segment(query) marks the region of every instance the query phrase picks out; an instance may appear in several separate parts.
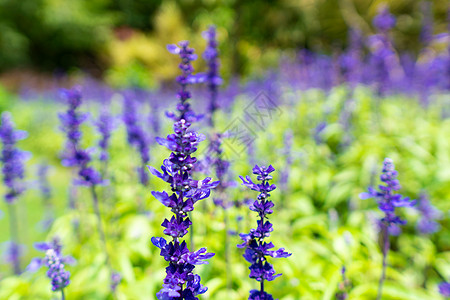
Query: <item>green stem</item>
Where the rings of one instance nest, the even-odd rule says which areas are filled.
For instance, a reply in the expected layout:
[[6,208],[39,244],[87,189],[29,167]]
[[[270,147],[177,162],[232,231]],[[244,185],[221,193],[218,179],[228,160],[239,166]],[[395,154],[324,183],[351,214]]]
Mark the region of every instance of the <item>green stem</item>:
[[226,286],[229,291],[231,289],[232,281],[232,274],[230,256],[230,249],[229,244],[230,246],[229,226],[227,209],[225,207],[224,211],[224,215],[225,233],[225,253],[226,273]]
[[65,298],[64,289],[61,289],[61,299],[64,300],[65,300]]
[[[11,243],[11,247],[15,247],[18,248],[19,243],[18,232],[18,228],[17,215],[16,210],[13,203],[12,203],[8,205],[9,209],[10,232]],[[13,256],[12,266],[15,275],[19,275],[21,272],[20,263],[20,259],[18,253],[15,253]],[[18,251],[18,249],[14,249],[13,251]]]
[[382,274],[380,278],[379,283],[377,296],[376,300],[380,300],[382,296],[382,288],[386,277],[387,257],[388,252],[390,245],[389,240],[389,236],[387,228],[386,224],[385,226],[384,224],[381,233],[382,233],[383,245],[383,249],[382,270]]

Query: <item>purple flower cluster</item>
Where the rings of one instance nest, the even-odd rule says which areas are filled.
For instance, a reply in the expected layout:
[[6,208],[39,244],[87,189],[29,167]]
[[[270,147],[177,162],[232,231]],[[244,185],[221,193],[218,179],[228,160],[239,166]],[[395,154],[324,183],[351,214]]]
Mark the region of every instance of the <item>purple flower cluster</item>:
[[180,89],[177,94],[179,101],[177,105],[178,115],[172,112],[166,112],[167,116],[175,121],[183,119],[191,123],[201,119],[203,115],[196,115],[187,101],[191,98],[191,93],[187,89],[188,85],[204,81],[204,74],[198,74],[196,75],[192,74],[194,70],[191,64],[191,62],[197,59],[197,55],[194,53],[194,49],[188,47],[190,43],[187,41],[178,42],[178,46],[173,44],[168,45],[167,48],[170,53],[179,55],[181,59],[179,67],[182,72],[182,74],[177,77],[176,80],[180,86]]
[[250,234],[240,234],[243,243],[237,246],[240,248],[245,248],[244,258],[251,264],[250,268],[250,278],[253,278],[260,282],[260,290],[254,290],[250,291],[249,299],[269,300],[274,298],[264,291],[264,280],[271,281],[282,275],[276,274],[272,265],[267,261],[267,257],[280,258],[292,256],[282,248],[275,251],[271,250],[274,246],[272,242],[267,243],[263,240],[273,231],[273,226],[268,219],[268,215],[273,213],[272,207],[274,206],[273,202],[269,200],[270,192],[277,188],[275,185],[268,182],[273,179],[271,174],[275,170],[271,164],[267,167],[255,165],[253,169],[253,174],[257,175],[257,179],[261,183],[254,183],[248,175],[244,178],[240,176],[243,185],[251,189],[260,193],[257,198],[250,207],[250,210],[257,212],[260,218],[257,222],[258,225],[256,229],[251,229]]
[[138,169],[139,179],[142,185],[146,186],[148,182],[148,175],[145,169],[145,165],[150,161],[149,148],[149,143],[148,138],[145,133],[143,129],[139,124],[136,103],[131,94],[126,92],[124,95],[124,107],[123,120],[126,126],[127,134],[127,138],[128,142],[131,146],[136,148],[140,155],[141,161],[141,165]]
[[430,201],[426,195],[422,194],[419,199],[417,209],[421,213],[421,217],[417,224],[417,229],[423,234],[431,234],[439,231],[440,227],[439,223],[435,221],[438,220],[442,217],[442,212],[432,205]]
[[186,101],[190,98],[190,92],[186,89],[189,79],[193,70],[189,62],[194,59],[193,49],[187,48],[188,42],[179,42],[180,48],[174,45],[167,46],[172,53],[179,53],[182,59],[180,66],[184,74],[176,79],[182,87],[178,94],[180,102],[177,106],[180,115],[169,114],[175,121],[173,128],[175,132],[164,138],[156,138],[156,142],[172,151],[168,159],[165,159],[161,167],[162,173],[149,165],[150,173],[171,185],[172,193],[151,191],[153,196],[174,213],[170,220],[166,219],[163,221],[164,233],[173,238],[169,242],[161,237],[152,237],[151,242],[161,250],[160,254],[170,264],[166,269],[166,276],[164,280],[163,287],[156,295],[159,300],[182,299],[198,300],[197,295],[205,293],[208,289],[200,284],[200,276],[192,273],[196,265],[208,263],[204,260],[212,257],[215,253],[207,253],[205,247],[193,252],[189,250],[185,241],[180,241],[188,232],[189,227],[192,223],[187,213],[193,211],[195,203],[208,197],[211,189],[217,187],[219,181],[214,181],[209,177],[198,181],[192,179],[192,172],[197,159],[191,155],[197,150],[198,143],[205,138],[196,132],[189,130],[190,121],[198,120]]
[[215,111],[219,108],[217,101],[218,86],[222,84],[222,79],[218,73],[218,69],[220,65],[218,57],[217,43],[216,38],[216,30],[214,26],[210,26],[208,30],[203,32],[203,37],[208,41],[208,45],[203,54],[203,59],[207,62],[208,66],[208,71],[205,78],[210,94],[210,102],[208,108],[208,120],[211,127],[213,124],[213,115]]
[[446,297],[450,297],[450,283],[446,282],[443,282],[438,285],[439,292],[442,296]]
[[44,265],[48,268],[47,275],[51,280],[52,287],[52,291],[61,291],[70,284],[70,272],[64,269],[66,263],[70,265],[75,263],[75,259],[70,256],[62,256],[61,252],[62,248],[61,244],[58,238],[54,238],[50,243],[42,242],[44,243],[37,243],[34,245],[37,250],[45,252],[45,258],[34,258],[28,266],[26,270],[33,272],[37,271],[40,267]]
[[226,209],[230,207],[233,203],[226,202],[223,198],[223,193],[231,184],[230,182],[226,182],[225,178],[227,175],[230,164],[223,156],[223,151],[222,144],[225,134],[213,134],[210,138],[210,144],[208,145],[208,149],[204,159],[200,162],[198,170],[202,172],[211,172],[213,169],[219,183],[216,189],[216,195],[220,195],[213,198],[216,205]]
[[24,192],[25,188],[22,181],[24,177],[24,161],[29,157],[28,153],[20,150],[16,147],[16,142],[27,137],[27,133],[25,131],[15,130],[11,115],[9,112],[3,112],[1,116],[0,137],[3,146],[1,156],[1,161],[3,165],[2,171],[3,175],[3,182],[7,188],[7,192],[4,196],[5,201],[10,204],[14,202],[20,194]]
[[107,162],[109,158],[108,150],[110,141],[111,133],[115,126],[113,118],[108,111],[107,108],[103,108],[96,124],[97,129],[101,136],[101,138],[98,144],[101,152],[99,157],[100,161]]
[[394,191],[397,191],[401,188],[399,182],[396,178],[398,174],[392,160],[386,157],[383,164],[382,174],[379,179],[386,185],[379,185],[380,191],[377,191],[371,187],[369,187],[368,192],[359,194],[361,199],[375,198],[378,202],[379,209],[384,213],[384,217],[380,221],[380,225],[382,229],[386,229],[390,235],[397,235],[401,233],[401,228],[397,225],[403,225],[407,223],[395,214],[395,207],[411,207],[417,204],[415,200],[411,201],[409,197],[404,197],[399,194],[394,194]]
[[[206,253],[206,249],[202,248],[195,252],[190,252],[185,242],[180,242],[179,239],[186,235],[189,227],[192,223],[186,213],[194,210],[194,205],[197,201],[207,198],[210,194],[210,190],[218,185],[219,181],[213,181],[208,177],[203,180],[197,181],[192,179],[191,174],[197,159],[191,156],[197,149],[197,145],[204,138],[194,131],[188,131],[191,124],[182,119],[174,123],[174,133],[169,135],[165,139],[157,137],[157,142],[172,151],[168,159],[164,160],[161,172],[150,166],[149,169],[152,174],[170,184],[173,193],[169,195],[166,191],[160,192],[153,191],[152,195],[164,205],[170,208],[175,215],[169,220],[165,219],[162,225],[165,229],[164,233],[173,238],[169,243],[163,238],[152,237],[153,244],[161,249],[161,255],[171,264],[166,269],[167,275],[162,289],[157,295],[159,299],[175,299],[180,296],[184,299],[198,299],[193,297],[206,291],[200,284],[200,276],[191,274],[195,265],[206,263],[202,260],[212,257],[215,253]],[[186,288],[182,288],[186,282]]]
[[377,14],[373,20],[373,24],[376,28],[378,30],[381,32],[386,32],[393,28],[395,26],[396,22],[396,18],[389,12],[389,8],[386,6],[382,6],[379,10],[378,14]]
[[68,105],[67,112],[59,114],[59,118],[62,124],[61,129],[67,136],[67,141],[65,150],[62,156],[62,164],[67,167],[77,167],[79,178],[75,183],[82,185],[93,186],[104,183],[100,174],[92,167],[88,165],[91,161],[91,156],[88,150],[82,149],[80,147],[80,142],[82,135],[80,128],[80,126],[87,118],[87,114],[79,112],[78,110],[82,102],[81,98],[82,98],[80,90],[77,88],[73,88],[69,90],[63,89],[61,93]]

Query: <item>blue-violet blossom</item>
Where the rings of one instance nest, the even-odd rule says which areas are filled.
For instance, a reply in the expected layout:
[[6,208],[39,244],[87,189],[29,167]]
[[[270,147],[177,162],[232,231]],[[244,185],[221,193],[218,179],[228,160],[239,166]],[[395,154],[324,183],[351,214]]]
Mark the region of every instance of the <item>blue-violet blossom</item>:
[[181,84],[182,88],[178,94],[180,101],[177,107],[180,115],[169,114],[175,121],[173,128],[175,132],[165,138],[156,138],[157,142],[172,151],[168,159],[165,159],[161,168],[161,172],[152,167],[148,166],[151,173],[171,185],[172,193],[152,191],[152,195],[164,205],[170,208],[174,215],[170,220],[165,219],[162,224],[165,234],[173,238],[170,242],[161,237],[152,237],[151,242],[161,250],[160,254],[170,264],[166,269],[166,276],[164,280],[163,287],[156,295],[159,300],[184,299],[195,300],[197,295],[205,293],[207,288],[200,284],[200,276],[192,273],[196,265],[208,263],[204,260],[212,257],[215,253],[207,253],[205,247],[193,252],[188,249],[186,242],[181,240],[188,232],[188,228],[192,223],[186,213],[194,211],[194,205],[197,201],[207,198],[210,194],[210,190],[218,185],[219,181],[214,181],[209,177],[198,181],[192,179],[192,171],[197,159],[191,155],[197,150],[198,143],[203,140],[203,136],[194,131],[188,130],[191,125],[189,121],[197,119],[190,106],[186,101],[190,98],[190,93],[186,88],[188,78],[193,70],[189,63],[193,57],[193,49],[187,48],[188,42],[180,42],[180,49],[174,45],[167,47],[173,53],[179,53],[183,61],[180,67],[183,71],[183,75],[178,77],[177,81]]
[[261,183],[254,183],[249,176],[244,177],[240,176],[240,178],[243,182],[242,185],[260,193],[257,198],[250,207],[250,210],[257,212],[260,218],[257,222],[258,225],[256,229],[251,229],[249,234],[240,234],[243,243],[237,246],[240,248],[245,248],[244,258],[251,264],[249,277],[255,279],[260,282],[260,290],[251,290],[249,300],[269,300],[274,298],[264,290],[264,280],[271,281],[283,274],[276,274],[271,263],[268,262],[267,257],[280,258],[286,258],[293,254],[287,252],[282,248],[275,250],[269,250],[275,247],[272,242],[267,243],[263,240],[273,231],[273,226],[268,219],[268,215],[273,213],[273,202],[269,200],[270,192],[276,189],[275,185],[268,182],[273,179],[271,174],[275,170],[273,166],[265,167],[256,165],[253,169],[253,174],[257,175],[257,179]]

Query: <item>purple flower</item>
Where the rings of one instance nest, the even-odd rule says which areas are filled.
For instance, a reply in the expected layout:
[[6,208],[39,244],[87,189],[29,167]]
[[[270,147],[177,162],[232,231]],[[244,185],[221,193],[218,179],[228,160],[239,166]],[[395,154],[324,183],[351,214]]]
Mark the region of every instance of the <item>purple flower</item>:
[[380,8],[378,13],[373,20],[373,24],[379,31],[384,32],[385,32],[391,29],[395,26],[396,22],[395,16],[394,16],[389,12],[389,8],[386,6],[384,6]]
[[50,243],[42,242],[44,243],[36,243],[35,247],[37,250],[45,252],[45,258],[34,258],[30,263],[26,269],[31,272],[36,272],[40,267],[44,265],[48,268],[47,275],[51,280],[52,287],[52,291],[61,291],[70,284],[70,272],[66,271],[64,268],[66,264],[71,265],[75,263],[75,259],[70,256],[62,256],[61,249],[62,251],[62,247],[58,238],[54,238]]
[[120,273],[117,272],[113,272],[111,275],[111,291],[114,293],[116,291],[117,287],[121,281],[122,277],[121,277]]
[[61,93],[68,105],[68,110],[64,113],[60,113],[59,116],[61,123],[61,130],[66,133],[67,137],[66,147],[62,155],[62,163],[64,166],[77,168],[79,177],[75,182],[80,185],[93,186],[106,183],[102,179],[100,174],[92,167],[88,166],[91,161],[91,156],[88,150],[82,149],[80,147],[80,142],[82,135],[80,128],[80,125],[87,119],[87,115],[78,111],[82,101],[81,93],[78,87],[76,87],[69,90],[63,89]]
[[203,82],[205,77],[202,73],[196,75],[192,74],[194,70],[190,62],[197,59],[197,55],[194,53],[194,49],[188,47],[189,43],[188,41],[183,41],[178,43],[178,46],[173,44],[167,45],[167,49],[170,53],[180,55],[181,61],[179,67],[183,75],[179,75],[176,80],[180,86],[177,96],[180,101],[177,105],[178,116],[172,112],[168,112],[167,116],[171,118],[175,121],[178,121],[183,119],[187,122],[191,123],[199,120],[203,117],[194,113],[188,101],[191,97],[191,93],[187,89],[188,85],[196,83]]
[[439,231],[440,227],[439,223],[435,221],[438,220],[442,217],[442,212],[433,206],[428,198],[425,194],[421,194],[418,203],[417,210],[421,213],[421,217],[417,224],[417,229],[423,234],[431,234]]
[[98,145],[101,151],[99,160],[104,162],[108,161],[109,157],[108,151],[111,134],[112,131],[115,127],[114,119],[113,118],[108,111],[105,106],[102,110],[97,122],[95,124],[99,133],[100,133],[101,137],[100,142],[99,140]]
[[391,159],[385,158],[382,171],[380,178],[384,185],[379,185],[379,191],[369,187],[368,192],[359,194],[361,199],[375,198],[377,200],[379,209],[384,213],[384,217],[379,220],[380,234],[382,241],[382,252],[383,256],[382,265],[382,274],[379,283],[377,299],[381,299],[382,295],[382,288],[386,275],[387,257],[390,246],[389,235],[398,235],[402,232],[399,225],[406,225],[406,221],[397,216],[395,210],[398,207],[406,207],[415,205],[416,201],[410,201],[408,197],[406,198],[399,194],[393,194],[400,189],[400,184],[396,178],[398,174]]
[[128,92],[129,93],[124,93],[124,107],[123,120],[126,126],[128,143],[138,151],[141,159],[141,165],[138,169],[139,179],[142,185],[146,186],[148,182],[148,175],[145,169],[145,165],[150,161],[149,148],[149,142],[148,138],[140,124],[138,117],[136,103],[132,93]]
[[3,181],[7,189],[4,198],[7,203],[13,203],[17,198],[21,194],[25,191],[25,187],[22,181],[24,177],[24,161],[29,158],[29,153],[19,150],[16,146],[17,142],[27,137],[27,133],[25,131],[15,130],[11,115],[9,112],[3,112],[1,116],[0,137],[2,144],[1,161],[3,165],[2,169],[3,177]]
[[213,126],[214,121],[213,116],[214,113],[218,108],[217,98],[218,86],[222,84],[222,79],[218,73],[218,69],[220,65],[218,57],[217,43],[216,38],[216,31],[214,26],[210,26],[207,31],[203,32],[203,36],[208,42],[207,47],[204,52],[203,55],[204,60],[208,63],[208,71],[206,75],[206,82],[209,90],[210,96],[210,100],[208,108],[208,121],[210,126]]
[[177,106],[179,115],[169,114],[175,121],[173,128],[174,133],[169,135],[165,138],[155,138],[158,143],[172,151],[161,167],[161,172],[148,165],[150,173],[168,183],[171,188],[171,193],[152,191],[152,195],[173,212],[171,219],[165,219],[162,224],[165,234],[173,238],[170,242],[161,237],[152,237],[151,242],[161,250],[160,255],[170,264],[166,269],[166,276],[163,282],[162,288],[156,295],[159,300],[183,299],[196,300],[196,296],[206,292],[207,288],[200,284],[200,276],[192,274],[196,265],[207,263],[206,260],[212,257],[215,253],[207,253],[205,247],[193,252],[188,249],[185,241],[180,241],[188,232],[191,222],[187,214],[194,210],[194,204],[200,200],[207,198],[210,194],[210,190],[218,186],[219,182],[208,177],[202,180],[196,180],[192,179],[192,173],[197,160],[193,155],[197,149],[198,144],[205,138],[196,132],[189,130],[192,121],[198,120],[187,101],[191,96],[186,86],[192,81],[192,68],[189,62],[195,58],[193,49],[188,48],[188,42],[180,42],[179,47],[169,44],[168,49],[171,53],[180,54],[182,61],[180,68],[184,73],[176,79],[181,86],[178,96],[180,101]]
[[439,293],[445,297],[450,297],[450,283],[446,282],[443,282],[438,285]]
[[361,199],[375,198],[377,200],[379,209],[384,213],[384,217],[380,220],[380,224],[383,228],[386,227],[390,235],[397,235],[400,233],[400,229],[398,225],[403,225],[407,223],[395,214],[395,207],[413,207],[417,202],[399,194],[393,194],[394,192],[399,190],[400,186],[398,181],[396,178],[398,174],[391,159],[385,158],[383,165],[382,174],[379,179],[386,185],[379,185],[380,191],[377,191],[371,187],[369,187],[368,192],[359,194]]
[[268,262],[267,257],[280,258],[286,258],[293,254],[286,252],[283,247],[275,251],[271,249],[275,246],[271,243],[264,242],[264,238],[269,237],[273,229],[273,225],[267,220],[269,215],[273,213],[272,207],[275,205],[269,200],[270,194],[277,186],[268,184],[268,181],[273,179],[271,173],[275,171],[272,165],[266,168],[256,165],[253,169],[253,174],[257,175],[257,180],[262,183],[255,184],[248,175],[245,179],[241,176],[242,184],[251,189],[259,192],[257,199],[250,207],[251,210],[257,212],[260,218],[257,222],[257,229],[251,229],[249,234],[239,234],[244,243],[238,245],[238,248],[245,248],[245,252],[243,256],[247,261],[251,263],[249,277],[255,279],[261,283],[261,291],[253,290],[250,293],[249,299],[273,299],[271,295],[264,292],[264,281],[271,281],[282,275],[276,274],[272,265]]

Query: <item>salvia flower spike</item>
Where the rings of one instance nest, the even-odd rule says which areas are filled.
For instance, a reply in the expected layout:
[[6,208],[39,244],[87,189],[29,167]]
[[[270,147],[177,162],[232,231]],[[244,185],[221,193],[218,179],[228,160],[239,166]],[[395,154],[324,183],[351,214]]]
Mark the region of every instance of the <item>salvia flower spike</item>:
[[171,112],[166,113],[167,116],[175,121],[183,119],[187,122],[191,123],[199,120],[204,116],[200,115],[196,115],[193,111],[188,101],[191,97],[191,93],[188,89],[188,85],[202,82],[206,79],[204,74],[193,74],[194,69],[191,64],[191,62],[197,59],[197,55],[194,53],[194,49],[190,48],[188,41],[180,41],[177,46],[173,44],[167,45],[167,48],[170,53],[179,55],[181,59],[181,63],[179,64],[179,68],[183,73],[177,77],[176,80],[180,86],[180,89],[177,94],[178,102],[177,107],[178,114]]
[[21,194],[26,190],[23,182],[24,176],[24,162],[30,155],[26,152],[18,149],[16,145],[18,141],[27,137],[26,131],[16,130],[10,112],[3,112],[1,116],[0,137],[2,144],[2,150],[0,159],[2,163],[3,182],[6,188],[5,200],[8,204],[10,225],[9,224],[11,241],[7,250],[9,261],[12,265],[15,274],[17,275],[21,273],[20,262],[20,246],[18,243],[19,239],[18,222],[15,207],[13,204]]
[[375,198],[377,200],[379,209],[385,214],[379,221],[380,231],[383,242],[383,251],[382,274],[380,278],[378,293],[377,299],[381,299],[382,292],[382,288],[385,278],[387,256],[390,246],[389,235],[399,235],[401,232],[399,225],[405,225],[406,221],[402,219],[396,214],[395,209],[398,207],[410,207],[415,205],[416,201],[398,194],[393,193],[401,189],[399,182],[396,178],[398,174],[392,160],[388,158],[384,160],[382,172],[380,178],[384,185],[379,185],[379,191],[378,191],[369,186],[368,192],[359,194],[361,199]]
[[135,91],[129,91],[124,94],[124,105],[123,120],[126,126],[128,143],[138,151],[141,159],[141,163],[138,169],[139,180],[142,185],[146,186],[148,182],[148,174],[145,167],[150,160],[149,147],[149,140],[144,130],[140,124],[138,116],[138,110],[136,102],[134,98],[132,98],[136,95]]
[[279,258],[286,258],[293,254],[287,252],[282,248],[275,250],[269,250],[275,247],[273,243],[264,241],[270,234],[273,230],[273,226],[268,219],[268,215],[272,214],[274,205],[270,199],[270,192],[276,189],[275,185],[268,182],[273,179],[271,174],[275,170],[273,166],[265,167],[256,165],[253,169],[253,174],[257,175],[257,179],[261,183],[254,183],[249,176],[244,177],[240,176],[243,185],[259,193],[257,198],[250,207],[250,210],[255,211],[261,220],[256,221],[258,225],[256,229],[251,229],[249,234],[240,234],[243,243],[237,246],[240,248],[245,248],[244,258],[251,264],[249,277],[257,280],[260,284],[260,290],[251,290],[249,300],[269,300],[273,299],[272,295],[264,291],[264,282],[273,280],[282,274],[276,274],[271,263],[267,260],[268,257]]
[[214,123],[213,117],[214,113],[219,107],[217,101],[218,88],[222,83],[222,79],[218,73],[219,67],[220,65],[218,57],[218,53],[216,35],[216,30],[214,26],[210,26],[208,30],[203,32],[203,36],[208,42],[207,47],[204,52],[203,55],[204,60],[208,63],[208,71],[205,80],[207,84],[209,91],[210,100],[208,108],[208,122],[211,127]]
[[24,175],[24,161],[28,158],[29,154],[27,152],[19,150],[16,146],[17,142],[27,137],[27,132],[20,130],[16,130],[10,113],[8,112],[3,112],[1,116],[0,137],[3,146],[1,155],[3,179],[4,184],[7,188],[7,192],[4,196],[5,201],[10,204],[12,203],[24,192],[25,188],[23,181]]
[[81,148],[80,144],[82,133],[79,126],[87,119],[87,114],[79,112],[79,108],[82,102],[82,96],[79,88],[76,87],[69,90],[64,89],[60,91],[68,106],[67,111],[59,114],[59,118],[62,124],[60,129],[65,132],[67,136],[67,141],[65,150],[62,156],[62,163],[64,166],[77,168],[79,178],[75,182],[80,185],[84,185],[92,187],[101,184],[105,184],[99,172],[89,165],[92,159],[89,151]]
[[54,238],[51,242],[47,243],[48,242],[37,243],[33,246],[40,251],[45,252],[45,258],[34,258],[28,266],[27,270],[31,272],[35,272],[41,267],[45,265],[48,269],[47,274],[48,278],[51,279],[51,288],[53,292],[61,291],[62,299],[65,299],[64,289],[70,284],[70,272],[65,270],[65,264],[73,265],[75,263],[75,259],[71,256],[62,256],[62,246],[58,238]]
[[199,181],[191,179],[194,165],[198,160],[191,155],[197,150],[198,143],[203,140],[203,136],[194,131],[189,130],[190,124],[189,120],[195,120],[194,114],[187,103],[189,92],[186,88],[188,78],[193,70],[189,63],[193,56],[193,49],[187,48],[188,42],[180,42],[180,48],[174,45],[167,47],[173,53],[179,53],[183,60],[182,65],[183,75],[176,80],[183,86],[178,96],[180,101],[178,108],[179,116],[171,115],[175,122],[173,127],[174,133],[169,135],[165,138],[156,138],[157,142],[172,151],[168,159],[164,160],[161,172],[150,166],[149,169],[152,174],[170,184],[172,193],[152,191],[152,195],[175,214],[169,219],[163,220],[164,233],[172,238],[170,242],[161,237],[152,237],[151,242],[161,250],[160,254],[170,264],[166,269],[166,276],[163,283],[163,287],[156,295],[159,300],[182,299],[199,299],[195,296],[205,293],[208,289],[200,283],[200,275],[193,274],[194,266],[207,263],[205,260],[212,257],[215,253],[207,253],[205,248],[201,248],[197,251],[191,252],[182,238],[187,234],[189,228],[192,223],[187,214],[194,210],[194,204],[200,200],[207,198],[210,194],[210,190],[218,185],[219,181],[214,181],[209,177]]

